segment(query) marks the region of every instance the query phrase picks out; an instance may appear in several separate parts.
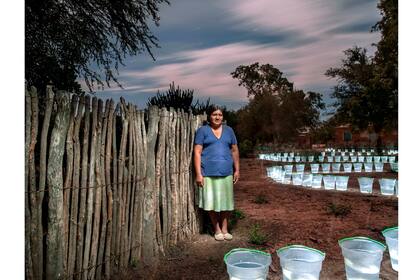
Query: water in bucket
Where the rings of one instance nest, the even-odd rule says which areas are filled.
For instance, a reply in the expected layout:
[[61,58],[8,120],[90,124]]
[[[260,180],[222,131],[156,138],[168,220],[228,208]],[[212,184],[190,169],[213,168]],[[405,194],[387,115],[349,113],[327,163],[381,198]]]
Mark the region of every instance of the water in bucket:
[[357,154],[358,156],[362,156],[362,152],[357,152]]
[[324,160],[324,156],[319,156],[318,159],[319,162],[323,162]]
[[366,149],[362,149],[362,153],[365,153],[366,151]]
[[369,152],[366,152],[367,157],[368,156],[371,156],[371,152],[367,151]]
[[289,153],[290,157],[294,157],[295,156],[294,152],[290,152],[292,153]]
[[392,162],[394,163],[390,163],[391,170],[395,172],[398,172],[398,162]]
[[358,180],[360,188],[360,192],[365,193],[372,193],[372,190],[374,178],[366,177],[359,177]]
[[357,158],[358,160],[357,156],[351,156],[351,162],[357,162]]
[[311,172],[316,174],[317,173],[319,172],[319,164],[310,164],[311,168]]
[[394,227],[383,230],[382,233],[385,238],[388,248],[391,260],[391,264],[392,268],[396,271],[398,271],[398,227]]
[[284,151],[283,156],[288,157],[288,153],[286,151],[285,153]]
[[332,156],[328,156],[327,158],[327,162],[331,163],[332,162],[334,161],[334,157]]
[[323,156],[325,156],[325,152],[321,152],[321,156],[325,157]]
[[321,188],[323,175],[321,174],[313,174],[312,179],[312,188]]
[[302,173],[304,172],[305,164],[296,164],[296,170],[298,173]]
[[288,157],[287,156],[283,156],[281,159],[282,162],[287,162]]
[[352,168],[353,164],[351,163],[345,163],[343,164],[344,172],[348,173],[352,172]]
[[365,158],[366,162],[371,163],[373,161],[373,157],[372,156],[368,156]]
[[322,163],[322,170],[325,174],[326,173],[330,172],[330,165],[332,164],[328,163],[324,163],[323,165]]
[[379,156],[374,156],[374,162],[377,163],[375,162],[380,162],[381,161],[381,157]]
[[341,155],[342,157],[346,155],[346,152],[341,152]]
[[281,183],[286,184],[291,184],[292,182],[292,176],[291,172],[290,174],[286,174],[286,172],[283,178],[283,182]]
[[284,280],[315,280],[319,279],[320,272],[322,268],[322,264],[325,257],[325,253],[313,248],[308,247],[300,245],[292,245],[285,247],[281,248],[276,251],[279,258]]
[[324,177],[323,175],[324,187],[324,188],[328,190],[332,190],[335,189],[335,183],[336,177],[332,175],[325,175]]
[[295,157],[289,156],[288,158],[288,162],[293,162],[294,158]]
[[357,162],[353,163],[354,168],[354,172],[361,172],[362,167],[363,163],[360,163]]
[[302,185],[303,173],[299,173],[297,172],[292,174],[292,181],[293,185]]
[[347,189],[348,184],[349,176],[336,176],[336,188],[337,190],[346,191]]
[[383,172],[383,167],[385,165],[381,162],[375,162],[374,164],[374,168],[376,172]]
[[335,156],[334,158],[335,162],[341,162],[341,156]]
[[395,179],[393,179],[381,178],[383,179],[379,179],[380,188],[381,192],[381,194],[386,195],[393,195],[394,193]]
[[342,162],[347,162],[349,160],[349,156],[343,156],[342,160],[344,161]]
[[268,272],[269,266],[271,263],[271,255],[267,253],[258,250],[242,248],[238,248],[230,251],[224,256],[224,261],[227,267],[227,271],[229,275],[229,280],[262,280],[266,279]]
[[362,279],[369,280],[379,280],[379,275],[381,263],[386,246],[378,241],[365,237],[352,237],[350,238],[346,238],[339,240],[339,245],[341,248],[345,264],[346,275],[348,280],[358,280]]
[[363,156],[358,156],[358,162],[364,162],[365,157]]
[[388,161],[388,156],[381,156],[381,160],[384,164],[385,163]]
[[314,156],[308,156],[308,162],[313,162],[314,160]]
[[339,173],[341,168],[341,163],[333,163],[332,166],[332,172],[335,173]]
[[348,152],[348,149],[343,150],[346,152]]
[[286,174],[291,174],[293,169],[293,165],[284,165],[284,169]]
[[299,156],[295,156],[295,161],[297,162],[301,161],[301,157]]
[[388,159],[389,164],[390,163],[394,163],[396,158],[395,156],[389,156]]
[[312,179],[313,175],[310,173],[304,173],[303,175],[302,182],[302,186],[309,187],[313,186],[312,185]]
[[372,169],[373,165],[370,161],[370,163],[365,162],[367,163],[364,163],[364,168],[365,172],[372,172]]
[[395,193],[398,197],[398,180],[396,180],[395,185]]

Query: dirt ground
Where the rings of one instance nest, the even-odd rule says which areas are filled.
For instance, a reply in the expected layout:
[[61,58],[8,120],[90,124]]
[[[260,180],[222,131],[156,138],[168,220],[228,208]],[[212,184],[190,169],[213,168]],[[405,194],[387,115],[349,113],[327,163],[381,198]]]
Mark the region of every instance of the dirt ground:
[[[191,241],[186,241],[171,249],[168,255],[162,258],[157,271],[153,272],[147,269],[130,269],[120,278],[125,279],[229,279],[223,259],[224,254],[234,248],[254,248],[268,252],[272,254],[272,263],[267,279],[282,279],[280,264],[275,250],[286,245],[298,244],[316,248],[326,253],[326,257],[323,263],[320,279],[346,279],[344,262],[338,242],[340,238],[355,236],[365,236],[386,243],[380,231],[386,227],[398,225],[398,198],[394,196],[384,196],[380,194],[378,181],[374,180],[374,190],[372,195],[363,194],[359,192],[357,177],[364,176],[379,178],[397,178],[397,174],[389,172],[389,164],[385,164],[383,173],[350,173],[349,191],[335,191],[280,184],[275,182],[266,176],[266,167],[281,164],[280,163],[250,159],[241,159],[241,180],[234,186],[235,208],[243,213],[245,217],[239,220],[231,230],[234,237],[232,241],[215,241],[213,237],[208,234],[203,234],[193,237]],[[398,273],[392,270],[388,251],[385,251],[382,263],[380,279],[386,280],[398,278]],[[251,228],[259,224],[262,234],[266,235],[267,242],[263,245],[254,245],[249,242]],[[344,216],[336,216],[328,211],[330,204],[345,206],[351,212]],[[256,198],[265,203],[255,203]]]

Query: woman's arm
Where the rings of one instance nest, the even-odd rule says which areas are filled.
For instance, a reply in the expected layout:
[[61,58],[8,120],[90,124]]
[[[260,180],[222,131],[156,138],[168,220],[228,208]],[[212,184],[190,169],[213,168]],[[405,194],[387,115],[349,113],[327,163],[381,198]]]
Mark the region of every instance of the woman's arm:
[[201,173],[201,161],[202,145],[196,145],[198,144],[194,145],[194,166],[196,174],[196,182],[198,186],[203,186],[204,182],[204,179]]
[[239,156],[239,152],[238,145],[234,144],[231,147],[232,156],[234,165],[234,179],[233,177],[234,185],[239,179],[240,175]]

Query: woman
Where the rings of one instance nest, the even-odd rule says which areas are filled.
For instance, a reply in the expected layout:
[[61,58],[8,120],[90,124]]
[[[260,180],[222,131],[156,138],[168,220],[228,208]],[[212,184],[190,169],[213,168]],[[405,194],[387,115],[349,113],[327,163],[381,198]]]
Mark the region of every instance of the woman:
[[219,241],[226,240],[232,240],[233,236],[228,231],[228,219],[232,210],[234,209],[233,190],[233,186],[239,179],[239,152],[236,137],[232,128],[222,124],[223,118],[222,110],[218,107],[212,106],[207,113],[208,117],[208,124],[201,127],[197,130],[194,143],[194,165],[196,173],[196,182],[199,187],[199,207],[208,212],[215,232],[215,239]]

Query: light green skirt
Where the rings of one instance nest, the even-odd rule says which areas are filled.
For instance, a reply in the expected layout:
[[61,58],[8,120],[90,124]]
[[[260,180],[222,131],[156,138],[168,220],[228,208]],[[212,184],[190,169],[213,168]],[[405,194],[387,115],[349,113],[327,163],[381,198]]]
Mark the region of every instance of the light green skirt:
[[224,177],[204,177],[204,187],[198,187],[199,191],[199,208],[208,211],[212,210],[217,212],[224,211],[230,211],[234,210],[233,187],[233,179],[232,175]]

